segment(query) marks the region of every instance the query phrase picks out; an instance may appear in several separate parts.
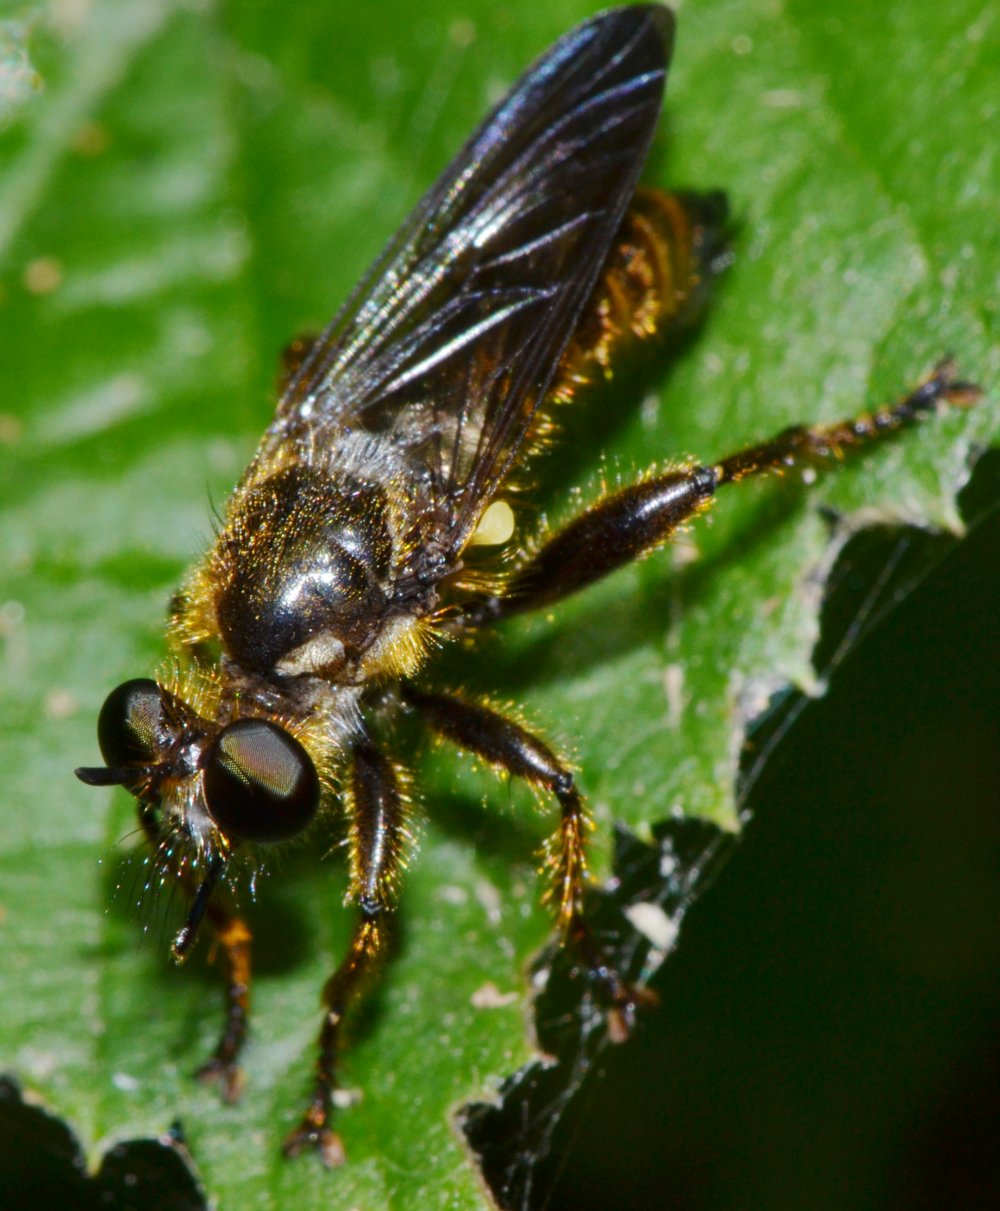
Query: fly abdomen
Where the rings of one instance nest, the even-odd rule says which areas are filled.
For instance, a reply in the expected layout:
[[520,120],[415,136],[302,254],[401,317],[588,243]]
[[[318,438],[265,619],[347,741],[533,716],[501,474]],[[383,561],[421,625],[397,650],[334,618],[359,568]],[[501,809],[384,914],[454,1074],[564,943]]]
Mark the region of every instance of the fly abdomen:
[[628,207],[594,289],[560,363],[552,393],[554,400],[570,400],[578,387],[608,376],[626,346],[654,337],[662,337],[691,327],[702,315],[712,282],[730,261],[726,239],[727,203],[722,193],[667,192],[648,188],[638,190]]

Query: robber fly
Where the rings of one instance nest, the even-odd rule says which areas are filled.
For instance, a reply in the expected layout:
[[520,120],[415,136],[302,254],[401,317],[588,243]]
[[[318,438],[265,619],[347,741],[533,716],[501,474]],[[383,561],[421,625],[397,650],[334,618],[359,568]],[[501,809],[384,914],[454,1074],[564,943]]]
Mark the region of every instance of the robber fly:
[[824,428],[795,428],[715,463],[678,465],[604,497],[559,531],[527,542],[509,505],[527,460],[553,429],[553,415],[605,375],[624,347],[688,327],[700,316],[713,278],[726,262],[724,197],[636,190],[657,122],[675,22],[666,7],[639,5],[606,11],[567,33],[515,84],[408,218],[321,338],[293,345],[275,417],[230,501],[213,546],[174,599],[168,631],[178,660],[157,679],[130,680],[112,691],[101,709],[97,736],[106,766],[76,771],[89,785],[123,785],[132,793],[157,866],[185,887],[191,903],[171,951],[182,962],[206,917],[228,966],[228,1011],[219,1044],[200,1074],[237,1096],[249,1001],[251,937],[245,922],[215,891],[243,863],[305,832],[335,800],[348,820],[349,897],[359,913],[347,954],[326,985],[315,1084],[305,1115],[284,1146],[289,1155],[314,1146],[330,1166],[344,1157],[330,1120],[341,1025],[383,948],[410,839],[409,776],[388,748],[394,720],[402,712],[419,716],[431,731],[554,797],[560,816],[545,862],[557,928],[604,997],[612,1038],[626,1037],[643,994],[619,975],[589,933],[582,915],[587,811],[567,763],[528,729],[481,702],[427,687],[425,669],[439,645],[566,597],[659,545],[709,506],[721,485],[841,451],[906,423],[943,401],[966,402],[975,394],[944,363],[906,399],[861,418]]

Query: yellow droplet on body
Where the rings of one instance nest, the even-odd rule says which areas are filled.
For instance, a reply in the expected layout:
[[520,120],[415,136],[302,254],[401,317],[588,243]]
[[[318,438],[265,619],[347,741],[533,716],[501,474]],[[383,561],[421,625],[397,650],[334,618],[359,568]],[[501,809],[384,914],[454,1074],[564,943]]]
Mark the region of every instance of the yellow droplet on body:
[[512,537],[515,527],[514,513],[510,505],[505,500],[495,500],[485,510],[471,539],[471,545],[493,546],[505,543]]

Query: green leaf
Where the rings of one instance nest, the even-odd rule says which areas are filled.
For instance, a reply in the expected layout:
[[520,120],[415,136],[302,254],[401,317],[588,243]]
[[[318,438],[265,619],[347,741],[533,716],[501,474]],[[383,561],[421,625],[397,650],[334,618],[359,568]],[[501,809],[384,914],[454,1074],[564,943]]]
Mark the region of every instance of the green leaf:
[[[479,0],[277,6],[97,0],[10,12],[0,38],[0,439],[3,701],[0,891],[5,958],[0,1014],[2,1060],[74,1125],[95,1155],[106,1140],[160,1131],[180,1115],[208,1190],[223,1206],[480,1207],[485,1198],[450,1117],[464,1102],[484,1098],[533,1053],[524,1023],[527,961],[549,935],[531,868],[545,824],[522,789],[505,790],[446,752],[421,758],[428,821],[403,899],[400,951],[347,1056],[344,1081],[364,1098],[339,1117],[350,1163],[332,1176],[308,1159],[282,1164],[277,1145],[302,1109],[322,987],[349,935],[341,863],[297,854],[262,883],[250,916],[261,943],[246,1097],[230,1110],[188,1076],[214,1042],[220,999],[207,964],[176,974],[155,929],[143,948],[130,906],[142,868],[119,861],[134,845],[128,797],[96,794],[74,781],[72,767],[95,759],[94,717],[108,688],[157,665],[164,602],[211,532],[210,501],[220,506],[266,423],[277,353],[292,334],[321,325],[489,104],[535,55],[593,6]],[[735,263],[703,328],[645,401],[616,399],[579,417],[581,436],[546,464],[545,511],[556,520],[580,504],[568,494],[689,453],[711,460],[796,422],[846,417],[906,390],[946,351],[988,392],[977,408],[944,414],[804,488],[793,479],[732,488],[672,552],[646,560],[546,616],[517,622],[461,673],[467,687],[509,699],[576,758],[599,823],[594,866],[605,870],[613,819],[642,830],[680,808],[734,827],[733,788],[745,726],[786,682],[816,687],[811,661],[824,575],[848,532],[871,520],[956,527],[955,497],[977,448],[997,438],[997,160],[994,142],[996,26],[985,0],[919,7],[690,0],[683,8],[663,130],[648,173],[656,182],[727,189],[739,222]],[[473,995],[491,982],[501,994],[490,1008]]]

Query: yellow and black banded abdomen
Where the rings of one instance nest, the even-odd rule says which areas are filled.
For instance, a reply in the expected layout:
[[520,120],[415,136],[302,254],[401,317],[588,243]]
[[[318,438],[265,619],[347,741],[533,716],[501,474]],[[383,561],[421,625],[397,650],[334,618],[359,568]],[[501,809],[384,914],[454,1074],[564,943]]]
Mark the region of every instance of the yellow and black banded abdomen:
[[642,187],[631,202],[593,292],[561,360],[550,396],[555,403],[571,400],[579,388],[610,376],[616,363],[635,346],[652,338],[665,339],[690,327],[700,318],[709,296],[711,284],[728,263],[726,197],[721,193],[674,193]]

